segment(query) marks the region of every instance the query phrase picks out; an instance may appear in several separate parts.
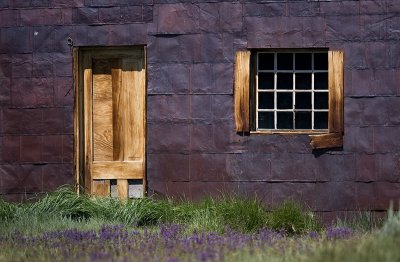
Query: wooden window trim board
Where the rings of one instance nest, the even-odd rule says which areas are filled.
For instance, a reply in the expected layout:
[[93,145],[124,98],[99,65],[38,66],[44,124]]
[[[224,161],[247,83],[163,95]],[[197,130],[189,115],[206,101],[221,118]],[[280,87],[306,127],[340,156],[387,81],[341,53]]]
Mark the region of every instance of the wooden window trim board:
[[236,132],[242,133],[246,133],[250,131],[250,64],[251,52],[247,50],[243,51],[236,51],[235,68],[235,83],[234,90],[235,112],[235,120]]
[[[343,146],[344,123],[344,106],[344,64],[344,55],[343,51],[328,51],[328,75],[329,103],[328,126],[328,133],[324,133],[308,132],[310,139],[311,149],[335,148]],[[251,72],[251,66],[254,66],[254,61],[252,60],[251,51],[247,50],[236,51],[235,62],[235,75],[234,92],[235,112],[234,110],[236,132],[243,134],[303,134],[305,133],[293,131],[287,132],[262,132],[254,131],[254,115],[251,111],[255,109],[251,99],[254,99],[254,95],[251,89],[251,85],[253,84]]]

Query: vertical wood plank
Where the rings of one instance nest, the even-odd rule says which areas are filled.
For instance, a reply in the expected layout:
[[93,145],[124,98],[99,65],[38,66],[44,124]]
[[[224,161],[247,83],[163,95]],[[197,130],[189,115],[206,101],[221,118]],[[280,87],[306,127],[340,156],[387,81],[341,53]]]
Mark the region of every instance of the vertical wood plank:
[[113,161],[113,101],[112,78],[111,67],[112,69],[113,59],[93,59],[93,85],[92,83],[93,106],[93,161]]
[[235,74],[234,94],[235,104],[235,123],[237,132],[250,132],[250,125],[249,121],[250,115],[250,105],[249,101],[250,91],[250,59],[251,51],[236,51]]
[[145,73],[143,59],[142,57],[138,59],[122,59],[122,88],[124,95],[124,99],[122,104],[119,105],[123,107],[123,118],[124,120],[122,124],[123,136],[123,142],[124,160],[128,161],[139,160],[143,160],[144,156],[144,119],[145,109],[144,105],[145,89]]
[[91,165],[93,160],[92,155],[92,62],[91,53],[87,52],[84,57],[83,65],[84,71],[84,99],[83,103],[84,111],[84,136],[85,158],[85,192],[90,193],[88,194],[93,194],[92,187],[91,169]]
[[117,182],[117,186],[118,198],[121,199],[127,199],[128,197],[128,180],[124,179],[118,179]]
[[79,55],[78,57],[79,51],[76,47],[73,50],[73,64],[74,96],[74,173],[75,171],[74,178],[74,189],[79,195],[80,191],[79,185],[80,177],[80,143],[79,139],[80,135],[79,131],[80,127],[79,123],[80,117],[79,110],[80,106],[79,104],[79,100],[81,96],[79,93]]
[[113,108],[113,161],[120,161],[124,160],[124,155],[122,143],[123,141],[123,129],[122,125],[124,124],[123,113],[124,95],[122,91],[122,85],[121,87],[122,77],[122,73],[120,59],[117,67],[112,69],[112,88],[113,92],[112,96]]
[[343,91],[344,85],[344,56],[343,51],[328,51],[328,67],[329,103],[328,128],[330,133],[343,133],[344,129],[343,116],[344,95]]

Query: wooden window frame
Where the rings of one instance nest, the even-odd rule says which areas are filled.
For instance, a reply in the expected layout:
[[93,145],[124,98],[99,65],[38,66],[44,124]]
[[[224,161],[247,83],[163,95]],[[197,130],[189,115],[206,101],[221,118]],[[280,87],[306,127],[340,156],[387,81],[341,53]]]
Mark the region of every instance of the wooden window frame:
[[257,131],[255,127],[256,115],[254,106],[255,90],[254,66],[258,65],[254,54],[259,50],[245,50],[236,52],[235,69],[234,95],[235,107],[235,113],[234,111],[236,132],[242,135],[257,134],[309,134],[310,140],[310,145],[312,149],[336,148],[343,146],[344,124],[343,110],[344,100],[344,67],[343,65],[344,55],[343,51],[328,51],[328,90],[329,94],[328,125],[328,130],[319,131],[315,130],[267,130]]
[[[251,70],[251,74],[252,79],[256,79],[255,84],[251,85],[252,91],[252,95],[250,100],[252,111],[254,111],[255,118],[255,129],[253,125],[252,132],[274,132],[283,133],[287,132],[306,133],[325,133],[328,131],[328,127],[324,128],[315,128],[314,113],[323,112],[328,113],[328,108],[324,109],[319,109],[314,107],[314,95],[320,93],[329,93],[328,86],[327,89],[314,89],[314,75],[320,73],[328,73],[328,68],[325,70],[316,70],[314,67],[314,58],[315,54],[320,53],[328,54],[328,50],[287,49],[289,50],[264,50],[251,53],[255,60],[254,65]],[[280,53],[292,54],[293,66],[296,64],[297,54],[311,54],[312,62],[311,69],[305,70],[294,69],[286,70],[277,69],[276,65],[278,61],[277,54]],[[296,116],[295,112],[311,112],[311,128],[307,129],[299,129],[295,127]],[[257,79],[260,73],[273,73],[275,77],[274,82],[274,89],[259,89],[258,86]],[[293,128],[289,129],[278,129],[278,125],[277,116],[278,112],[289,112],[293,113],[292,119],[293,123]],[[291,73],[293,78],[292,87],[289,89],[276,89],[277,80],[276,77],[278,73]],[[274,128],[260,128],[258,125],[258,115],[262,112],[269,112],[274,113]],[[296,109],[296,93],[310,93],[312,98],[311,101],[311,109]],[[303,90],[299,90],[295,88],[296,83],[295,79],[297,74],[307,74],[311,75],[311,89]],[[263,109],[259,108],[259,93],[273,93],[275,98],[273,108],[269,109]],[[264,54],[266,53],[274,55],[274,69],[270,70],[260,70],[258,64],[259,64],[260,54]],[[278,108],[277,101],[277,95],[280,93],[292,93],[292,108],[286,109]]]

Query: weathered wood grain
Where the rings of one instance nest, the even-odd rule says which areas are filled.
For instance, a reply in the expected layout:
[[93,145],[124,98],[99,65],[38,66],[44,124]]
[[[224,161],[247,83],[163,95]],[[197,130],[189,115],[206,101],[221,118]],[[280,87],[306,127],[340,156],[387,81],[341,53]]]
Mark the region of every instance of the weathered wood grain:
[[[111,50],[109,52],[92,50],[85,53],[84,86],[84,95],[85,99],[83,104],[85,124],[85,158],[86,166],[85,175],[88,183],[93,185],[92,193],[97,195],[107,193],[103,187],[110,184],[110,179],[117,179],[119,198],[128,198],[128,179],[144,179],[145,169],[145,125],[146,77],[144,49],[133,48],[115,52]],[[97,180],[106,180],[101,183]]]
[[109,197],[111,192],[111,189],[110,180],[94,180],[93,183],[93,194],[100,196]]
[[117,182],[117,188],[118,198],[121,199],[127,199],[128,197],[128,190],[129,186],[128,184],[128,180],[124,179],[118,179]]
[[91,165],[93,160],[92,157],[92,58],[90,53],[87,53],[84,57],[83,65],[84,75],[84,80],[83,103],[84,133],[84,138],[85,162],[85,192],[92,194],[92,188]]
[[143,161],[131,161],[127,162],[117,161],[102,161],[100,162],[92,162],[92,179],[143,179]]
[[235,76],[234,93],[235,109],[235,113],[234,111],[236,130],[238,132],[250,132],[250,103],[249,99],[250,95],[250,57],[251,51],[236,51]]
[[310,144],[313,150],[314,149],[333,148],[342,147],[343,143],[343,135],[340,133],[327,133],[329,134],[311,135],[310,136],[311,140]]
[[106,161],[113,160],[113,103],[112,98],[113,96],[111,71],[112,61],[105,59],[94,59],[93,62],[93,132],[93,161]]
[[344,56],[343,51],[328,51],[328,62],[329,66],[328,70],[329,100],[329,105],[328,128],[330,133],[342,133],[344,128],[343,117],[344,93],[343,89],[344,85],[344,67],[343,62]]

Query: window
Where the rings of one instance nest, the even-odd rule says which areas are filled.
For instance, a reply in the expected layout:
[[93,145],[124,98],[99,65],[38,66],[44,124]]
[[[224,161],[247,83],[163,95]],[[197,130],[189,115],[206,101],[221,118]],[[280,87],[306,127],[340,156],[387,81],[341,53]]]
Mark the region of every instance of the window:
[[256,83],[255,92],[255,130],[328,130],[328,52],[256,52],[256,58],[257,64],[255,72]]
[[235,76],[235,113],[236,131],[240,133],[310,133],[312,148],[316,149],[342,146],[343,126],[343,52],[339,51],[311,50],[260,50],[255,52],[245,51],[238,51],[236,55]]

